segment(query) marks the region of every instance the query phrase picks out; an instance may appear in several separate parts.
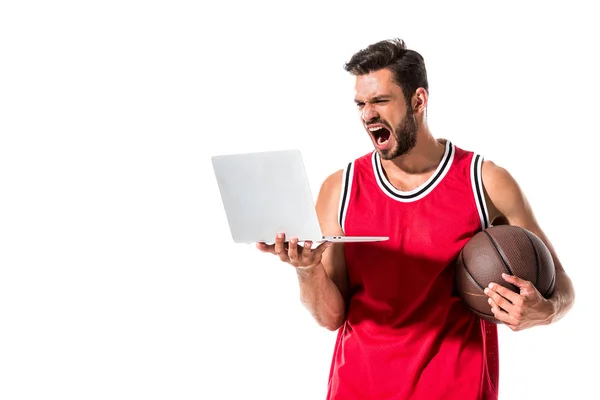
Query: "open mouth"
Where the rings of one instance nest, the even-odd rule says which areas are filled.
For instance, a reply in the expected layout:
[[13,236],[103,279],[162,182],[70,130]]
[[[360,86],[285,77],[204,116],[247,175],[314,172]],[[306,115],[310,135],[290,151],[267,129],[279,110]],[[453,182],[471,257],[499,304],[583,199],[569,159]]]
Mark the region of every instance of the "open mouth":
[[390,139],[391,133],[389,129],[385,126],[381,124],[375,124],[367,127],[368,130],[372,136],[374,140],[378,146],[385,146]]

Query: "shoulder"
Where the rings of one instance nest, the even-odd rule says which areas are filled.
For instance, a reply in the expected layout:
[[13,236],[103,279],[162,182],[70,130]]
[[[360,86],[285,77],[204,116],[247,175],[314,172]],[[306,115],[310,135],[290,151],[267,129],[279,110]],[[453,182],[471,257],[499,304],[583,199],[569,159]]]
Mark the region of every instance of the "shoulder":
[[340,169],[326,177],[321,186],[321,189],[319,195],[319,199],[334,197],[338,197],[341,190],[343,179],[344,174],[346,170],[344,169]]
[[343,185],[347,184],[346,180],[351,179],[356,169],[361,170],[365,168],[371,168],[372,161],[374,154],[373,150],[349,162],[340,169],[332,173],[322,182],[321,190],[325,193],[333,192],[333,194],[339,194]]
[[489,160],[485,160],[482,164],[482,178],[486,190],[493,192],[496,194],[504,190],[513,190],[518,189],[517,182],[507,169]]
[[489,160],[485,160],[482,165],[482,177],[483,185],[490,214],[490,220],[503,217],[507,218],[515,213],[519,214],[521,210],[529,208],[524,194],[516,180],[507,169]]
[[338,170],[327,177],[322,184],[319,193],[316,204],[316,211],[322,230],[325,235],[337,235],[343,233],[341,230],[338,219],[338,205],[339,205],[343,174],[344,170]]

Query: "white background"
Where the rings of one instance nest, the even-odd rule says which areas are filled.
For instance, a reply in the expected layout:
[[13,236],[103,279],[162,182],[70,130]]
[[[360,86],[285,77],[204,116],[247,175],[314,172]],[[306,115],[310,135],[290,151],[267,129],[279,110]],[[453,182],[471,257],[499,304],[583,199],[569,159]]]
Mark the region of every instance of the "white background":
[[591,194],[597,184],[599,63],[596,54],[599,33],[595,14],[583,1],[498,3],[363,2],[253,2],[123,1],[2,2],[0,13],[0,399],[324,399],[335,334],[318,327],[300,303],[294,270],[249,246],[232,244],[210,162],[212,154],[297,147],[303,151],[315,197],[323,178],[372,148],[353,105],[353,80],[342,67],[354,52],[378,40],[400,37],[426,58],[430,84],[429,122],[435,136],[449,138],[459,147],[474,150],[508,169],[520,182],[578,290],[576,308],[558,324],[515,333],[501,326],[501,399],[561,399],[596,390],[598,349],[594,324],[598,309],[597,198]]

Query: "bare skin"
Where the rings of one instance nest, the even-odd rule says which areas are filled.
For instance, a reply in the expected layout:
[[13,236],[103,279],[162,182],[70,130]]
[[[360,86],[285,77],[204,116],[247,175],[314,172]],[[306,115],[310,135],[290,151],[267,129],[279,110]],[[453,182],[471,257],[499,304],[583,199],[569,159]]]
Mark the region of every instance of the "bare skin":
[[[289,244],[285,244],[285,236],[282,232],[277,237],[274,244],[257,243],[257,247],[262,251],[277,255],[283,261],[295,267],[299,281],[301,301],[320,325],[335,332],[344,322],[346,306],[348,298],[348,278],[344,255],[343,243],[323,242],[314,249],[310,249],[314,243],[305,242],[303,246],[299,245],[297,238],[290,238]],[[342,174],[341,170],[326,178],[317,197],[316,209],[321,229],[324,235],[331,236],[341,235],[343,232],[337,220],[337,204],[341,190]]]
[[544,298],[532,283],[515,276],[506,275],[502,278],[520,288],[520,293],[516,293],[496,283],[492,283],[485,291],[489,298],[488,302],[495,317],[501,321],[511,329],[517,331],[539,325],[543,325],[558,321],[568,312],[574,301],[574,291],[571,280],[567,275],[549,239],[540,227],[524,194],[509,172],[489,161],[483,163],[482,179],[488,198],[487,202],[490,219],[494,222],[504,223],[525,228],[538,236],[546,245],[552,254],[556,271],[555,293],[548,299]]
[[[483,165],[482,176],[490,219],[493,223],[502,221],[509,224],[524,227],[540,237],[552,252],[557,272],[554,295],[549,299],[544,299],[531,283],[514,276],[507,276],[503,279],[520,287],[520,293],[515,293],[495,283],[491,284],[486,294],[490,297],[490,306],[495,317],[515,331],[559,321],[572,306],[574,299],[573,287],[548,239],[540,227],[522,191],[507,171],[486,160]],[[361,118],[361,122],[370,136],[376,149],[382,156],[382,166],[389,181],[399,190],[407,191],[417,188],[430,178],[443,157],[445,146],[432,135],[427,124],[425,113],[429,94],[422,88],[417,89],[409,101],[418,126],[415,146],[407,153],[387,160],[383,155],[390,155],[400,145],[392,134],[383,145],[369,129],[378,126],[397,127],[407,117],[408,107],[401,88],[393,81],[391,71],[385,69],[356,77],[355,99]],[[297,238],[290,238],[288,246],[283,232],[276,239],[274,244],[256,243],[261,251],[277,255],[283,261],[295,267],[299,279],[301,300],[320,325],[335,331],[344,323],[348,298],[348,276],[342,243],[325,242],[312,249],[312,243],[299,244]],[[317,198],[316,211],[324,235],[344,235],[337,216],[342,180],[342,170],[329,176],[324,182]]]

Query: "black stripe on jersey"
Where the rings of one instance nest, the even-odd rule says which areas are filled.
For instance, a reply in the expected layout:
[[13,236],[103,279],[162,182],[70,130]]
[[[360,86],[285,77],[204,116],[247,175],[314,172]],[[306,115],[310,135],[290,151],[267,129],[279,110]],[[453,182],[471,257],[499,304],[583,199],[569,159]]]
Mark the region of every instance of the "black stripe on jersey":
[[389,194],[395,197],[403,199],[411,199],[419,196],[426,192],[430,187],[436,183],[441,175],[444,174],[448,166],[449,161],[451,160],[454,152],[454,146],[449,143],[449,149],[448,153],[443,161],[443,164],[436,175],[427,185],[417,192],[409,195],[403,195],[398,193],[392,188],[386,184],[386,181],[382,175],[381,168],[382,170],[379,154],[375,152],[377,164],[376,172],[379,181]]
[[339,218],[339,223],[342,228],[343,224],[347,207],[346,206],[346,201],[348,194],[350,171],[353,163],[349,163],[345,172],[344,176],[342,192],[342,198],[340,207]]
[[482,158],[480,155],[476,155],[475,161],[473,165],[474,171],[473,170],[474,182],[476,190],[477,200],[483,217],[484,223],[484,229],[487,229],[489,226],[488,216],[486,211],[485,200],[482,187],[480,184],[481,180],[480,174],[482,166]]

